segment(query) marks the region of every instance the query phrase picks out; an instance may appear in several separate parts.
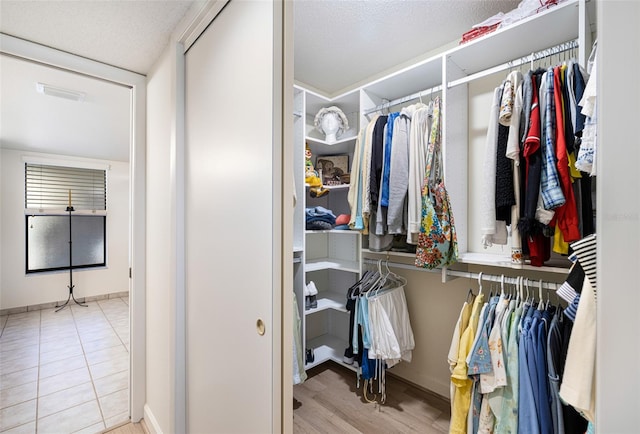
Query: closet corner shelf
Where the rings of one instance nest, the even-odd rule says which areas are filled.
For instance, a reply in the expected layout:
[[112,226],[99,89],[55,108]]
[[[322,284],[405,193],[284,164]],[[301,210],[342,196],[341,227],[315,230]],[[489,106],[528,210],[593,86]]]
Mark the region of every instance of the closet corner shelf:
[[359,231],[355,230],[340,230],[332,229],[330,230],[305,230],[305,233],[309,235],[318,234],[331,234],[348,235],[346,234],[356,235],[360,233]]
[[362,254],[380,255],[392,257],[400,257],[415,258],[416,254],[414,253],[405,252],[391,251],[372,251],[368,249],[362,249]]
[[324,140],[316,138],[310,136],[306,136],[305,139],[307,142],[311,142],[315,144],[330,146],[334,146],[357,140],[356,139],[357,137],[358,136],[354,135],[353,136],[349,136],[341,138],[340,139],[333,142],[328,142]]
[[[350,185],[351,184],[342,184],[338,185],[326,185],[322,186],[326,189],[331,190],[348,190]],[[307,183],[305,183],[305,188],[309,188],[311,186]]]
[[326,334],[310,340],[306,344],[306,348],[313,348],[314,352],[314,361],[305,365],[306,370],[330,360],[334,361],[356,372],[357,368],[353,365],[349,365],[343,362],[343,358],[344,350],[348,347],[348,343],[333,335]]
[[317,259],[307,260],[305,267],[305,271],[310,272],[331,269],[357,273],[360,272],[359,262],[353,261],[342,260],[335,258],[319,258]]
[[360,231],[353,231],[350,229],[345,230],[337,229],[330,229],[328,230],[315,231],[305,230],[304,232],[305,234],[310,235],[332,234],[336,234],[340,236],[359,235]]
[[319,292],[317,300],[318,304],[317,308],[313,308],[305,311],[305,315],[313,314],[324,310],[331,309],[342,312],[347,312],[346,307],[346,295],[336,292],[326,291]]

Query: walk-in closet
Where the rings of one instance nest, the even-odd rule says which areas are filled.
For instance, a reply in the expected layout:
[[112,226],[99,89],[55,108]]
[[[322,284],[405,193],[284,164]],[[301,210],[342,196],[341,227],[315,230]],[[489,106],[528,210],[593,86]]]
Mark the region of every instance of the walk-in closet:
[[[575,1],[552,2],[525,12],[528,2],[521,2],[468,31],[457,41],[374,77],[358,77],[338,92],[325,91],[297,76],[293,91],[295,203],[293,235],[294,331],[294,432],[318,432],[304,408],[319,405],[328,425],[350,432],[370,432],[359,419],[349,424],[349,411],[367,414],[371,406],[387,416],[415,402],[397,398],[405,393],[385,384],[397,380],[448,404],[440,412],[425,405],[423,425],[413,425],[414,412],[408,410],[406,432],[585,432],[595,426],[595,382],[591,376],[588,387],[571,373],[562,389],[562,374],[577,307],[595,300],[596,171],[593,155],[596,87],[594,62],[598,51],[595,2]],[[576,324],[578,337],[595,342],[595,312],[583,307]],[[321,377],[335,386],[335,371],[342,372],[356,401],[348,403],[337,390],[334,402]],[[576,363],[576,350],[593,363],[584,367],[595,377],[595,347],[572,345],[568,363]],[[539,381],[532,393],[526,360]],[[434,237],[430,211],[444,236]],[[437,206],[442,198],[447,205],[431,212],[425,201]],[[382,418],[379,433],[395,430]],[[324,120],[333,115],[338,126],[332,130]],[[575,255],[585,243],[590,246],[586,256]],[[586,278],[592,291],[580,294]],[[592,112],[580,112],[589,98]],[[532,399],[546,405],[525,407]],[[327,73],[336,73],[329,58]],[[481,353],[482,364],[471,355]]]
[[[110,299],[62,310],[65,330],[51,325],[47,314],[17,301],[35,294],[45,297],[37,306],[68,296],[67,274],[42,274],[55,288],[43,287],[22,268],[30,214],[22,211],[25,153],[4,137],[16,127],[33,136],[66,110],[49,109],[41,121],[13,122],[22,93],[46,100],[33,78],[23,87],[2,67],[2,135],[0,339],[0,432],[97,432],[119,420],[143,421],[151,433],[556,433],[636,434],[638,429],[640,373],[626,366],[637,358],[640,296],[636,277],[640,256],[640,152],[633,127],[638,123],[640,4],[637,0],[314,0],[46,1],[0,0],[0,53],[5,65],[24,59],[36,66],[81,74],[74,82],[56,84],[71,90],[89,76],[117,84],[127,94],[128,132],[129,165],[111,165],[109,177],[130,201],[109,207],[109,222],[119,215],[123,223],[106,234],[125,243],[108,241],[108,267],[95,272],[112,274],[130,290],[119,306],[131,313],[129,324],[121,313],[103,312],[118,336],[118,372],[106,375],[96,334],[79,332],[72,353],[59,334],[74,333],[82,312],[113,306]],[[61,101],[80,109],[67,132],[88,127],[83,109],[97,102],[89,91],[82,101]],[[87,293],[74,269],[75,297],[113,293],[112,278],[99,281],[105,292]],[[79,144],[86,151],[98,149],[91,136]],[[22,352],[26,332],[32,344]]]

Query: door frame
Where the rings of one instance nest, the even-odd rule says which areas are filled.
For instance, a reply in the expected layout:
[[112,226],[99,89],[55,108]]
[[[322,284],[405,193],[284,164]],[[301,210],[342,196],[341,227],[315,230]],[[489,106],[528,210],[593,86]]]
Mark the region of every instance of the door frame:
[[21,39],[0,33],[0,52],[27,60],[119,84],[129,87],[131,91],[131,108],[130,169],[129,205],[130,209],[129,226],[129,261],[130,273],[129,288],[130,310],[130,357],[129,412],[132,421],[137,422],[143,417],[143,408],[146,401],[146,308],[146,258],[145,253],[146,235],[145,231],[146,219],[146,165],[145,158],[146,136],[146,77],[142,75]]

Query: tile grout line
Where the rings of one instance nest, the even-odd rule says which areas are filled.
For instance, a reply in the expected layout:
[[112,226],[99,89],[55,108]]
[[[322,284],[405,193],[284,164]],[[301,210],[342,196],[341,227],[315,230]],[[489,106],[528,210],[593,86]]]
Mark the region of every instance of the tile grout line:
[[[98,304],[99,308],[100,308],[112,329],[116,334],[118,338],[129,354],[130,354],[130,352],[127,347],[122,340],[122,339],[120,335],[116,330],[111,321],[108,315],[106,315],[106,314],[102,308],[102,307],[99,302]],[[128,311],[129,305],[123,301],[121,297],[117,298],[126,306]],[[130,323],[130,313],[128,317]]]
[[[12,427],[8,427],[1,432],[3,432],[23,426],[28,424],[32,421],[27,421],[27,422],[16,425]],[[15,403],[9,406],[3,408],[2,410],[16,406],[31,401],[29,398],[28,400],[20,402]],[[9,315],[7,315],[7,319],[4,324],[0,332],[0,336],[2,336],[6,327],[9,322]],[[41,316],[39,320],[38,332],[39,336],[37,345],[39,346],[40,332]],[[30,383],[24,383],[22,384],[5,389],[6,390],[12,389],[12,388],[21,386]],[[36,421],[37,419],[37,390],[36,391]],[[19,372],[29,369],[33,368],[26,368],[12,373]],[[36,390],[38,385],[37,381],[36,379]],[[39,356],[39,347],[38,349],[38,358]],[[38,369],[39,367],[39,360],[38,362]]]
[[[128,348],[124,343],[119,333],[115,329],[109,317],[105,312],[98,300],[97,302],[98,306],[107,320],[112,329],[120,341],[127,351],[128,355],[129,362],[129,367],[130,365],[131,359],[130,352]],[[130,323],[130,318],[129,305],[123,301],[121,297],[117,297],[127,308],[126,310],[128,314],[127,316]],[[108,429],[106,421],[103,417],[105,428]],[[131,409],[127,408],[128,417],[130,417],[130,410]],[[128,395],[130,395],[130,391],[128,390]],[[127,370],[131,370],[128,366]],[[96,394],[97,397],[97,391]],[[130,371],[129,374],[130,376]],[[127,388],[128,389],[128,385]]]
[[40,346],[40,342],[42,339],[42,311],[38,311],[39,322],[38,323],[38,369],[36,382],[37,380],[36,387],[36,411],[34,423],[36,432],[36,434],[38,433],[38,405],[40,402],[40,351],[41,347]]
[[42,328],[42,311],[39,311],[38,344],[38,355],[37,374],[36,397],[35,422],[35,433],[38,434],[38,414],[40,394],[40,366],[41,350]]
[[[86,367],[89,373],[91,383],[101,417],[104,427],[106,428],[105,418],[104,415],[95,386],[93,375],[89,366],[89,363],[87,359],[85,349],[78,329],[78,325],[74,314],[72,309],[70,309],[76,331],[82,349],[82,353],[85,360]],[[86,428],[91,425],[81,428],[82,429]]]

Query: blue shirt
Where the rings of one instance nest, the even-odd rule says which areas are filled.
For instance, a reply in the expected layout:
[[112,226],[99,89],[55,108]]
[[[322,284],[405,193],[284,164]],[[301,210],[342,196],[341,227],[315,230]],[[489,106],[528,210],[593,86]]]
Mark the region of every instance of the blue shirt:
[[528,315],[523,317],[522,328],[519,345],[519,354],[518,359],[519,369],[518,412],[518,433],[539,434],[539,428],[537,420],[537,412],[534,399],[533,386],[528,365],[528,357],[534,357],[527,350],[531,336],[529,332],[532,324],[532,317]]
[[565,198],[560,185],[560,180],[557,170],[555,148],[555,112],[554,89],[554,77],[553,68],[548,68],[546,75],[546,83],[545,94],[546,98],[544,110],[545,110],[545,133],[544,142],[542,147],[543,160],[541,182],[541,192],[544,208],[548,210],[554,209],[565,204]]
[[399,115],[398,111],[393,113],[389,114],[387,122],[387,133],[384,144],[383,165],[383,176],[380,189],[381,189],[381,206],[388,207],[389,203],[389,179],[390,173],[391,151],[391,145],[393,133],[393,128],[395,120]]
[[535,364],[537,372],[538,388],[538,398],[537,402],[538,418],[541,433],[554,433],[549,390],[547,363],[547,358],[546,354],[547,348],[547,332],[550,315],[550,311],[543,311],[537,326],[535,341],[536,347],[536,357]]

